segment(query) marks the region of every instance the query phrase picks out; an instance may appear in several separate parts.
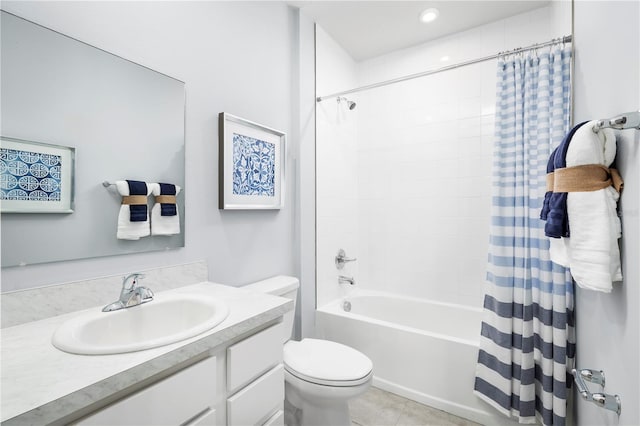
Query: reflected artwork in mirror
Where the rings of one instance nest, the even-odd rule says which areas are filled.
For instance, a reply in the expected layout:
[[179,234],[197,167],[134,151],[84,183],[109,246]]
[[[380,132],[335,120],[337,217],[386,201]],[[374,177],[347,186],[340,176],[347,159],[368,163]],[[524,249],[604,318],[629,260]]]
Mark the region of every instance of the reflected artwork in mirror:
[[73,185],[75,152],[75,148],[1,137],[0,142],[0,212],[5,213],[13,212],[18,213],[73,213]]
[[[17,159],[10,166],[14,173],[2,171],[2,267],[153,251],[184,247],[184,234],[153,236],[135,241],[119,240],[116,236],[121,197],[115,190],[103,188],[102,182],[128,179],[150,182],[169,182],[183,188],[178,197],[180,229],[184,230],[184,192],[185,166],[184,147],[185,87],[183,82],[2,10],[0,27],[1,81],[1,127],[3,164],[8,167],[5,157],[20,156],[15,152],[38,153],[33,147],[48,147],[57,151],[40,153],[55,156],[73,167],[65,169],[73,175],[59,175],[56,165],[46,166],[51,159],[28,164],[29,171],[22,175],[28,162]],[[22,184],[30,188],[37,184],[26,196],[39,199],[39,203],[18,205],[25,194],[19,191],[10,192],[15,200],[8,200],[10,190],[19,190],[22,176]],[[40,214],[51,211],[57,197],[62,201],[56,211],[70,214]],[[46,177],[42,165],[48,168]],[[27,156],[32,163],[35,157]]]

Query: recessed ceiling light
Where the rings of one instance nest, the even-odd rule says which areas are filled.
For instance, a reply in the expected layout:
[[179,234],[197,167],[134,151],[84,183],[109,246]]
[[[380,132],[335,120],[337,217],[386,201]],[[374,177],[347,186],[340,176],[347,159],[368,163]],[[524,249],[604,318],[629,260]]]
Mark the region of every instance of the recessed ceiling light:
[[429,8],[425,10],[420,14],[420,21],[424,23],[428,23],[432,22],[438,18],[439,14],[439,13],[438,9],[433,8]]
[[442,56],[440,59],[440,61],[445,62],[450,60],[450,57],[448,56]]

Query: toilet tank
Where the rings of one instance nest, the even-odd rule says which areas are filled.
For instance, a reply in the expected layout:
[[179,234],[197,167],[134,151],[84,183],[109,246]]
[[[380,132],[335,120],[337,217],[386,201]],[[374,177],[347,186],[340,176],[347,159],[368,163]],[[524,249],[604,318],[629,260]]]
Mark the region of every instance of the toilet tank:
[[244,289],[261,293],[282,297],[293,300],[294,305],[294,309],[284,314],[283,319],[284,328],[283,344],[292,338],[296,304],[299,282],[297,278],[290,276],[276,276],[271,278],[253,283],[242,287]]

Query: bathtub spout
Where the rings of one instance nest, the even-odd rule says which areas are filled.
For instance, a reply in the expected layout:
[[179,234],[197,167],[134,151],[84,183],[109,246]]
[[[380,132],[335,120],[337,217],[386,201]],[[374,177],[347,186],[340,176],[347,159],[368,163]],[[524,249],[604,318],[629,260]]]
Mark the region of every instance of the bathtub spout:
[[338,280],[339,284],[343,284],[347,283],[351,285],[355,285],[355,280],[353,277],[349,277],[341,275],[339,277],[338,275]]

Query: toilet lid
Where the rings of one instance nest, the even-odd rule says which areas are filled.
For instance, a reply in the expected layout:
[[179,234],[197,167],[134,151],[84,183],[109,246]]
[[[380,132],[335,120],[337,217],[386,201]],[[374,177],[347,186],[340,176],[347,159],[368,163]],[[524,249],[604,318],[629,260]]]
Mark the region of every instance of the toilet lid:
[[320,384],[340,386],[353,386],[365,382],[369,377],[372,371],[372,361],[362,353],[348,346],[325,340],[306,338],[299,342],[289,341],[284,346],[284,360],[285,368],[292,374],[304,380]]

